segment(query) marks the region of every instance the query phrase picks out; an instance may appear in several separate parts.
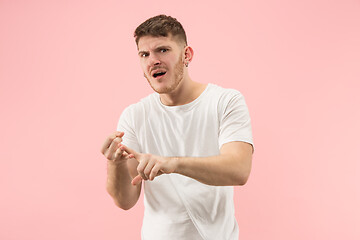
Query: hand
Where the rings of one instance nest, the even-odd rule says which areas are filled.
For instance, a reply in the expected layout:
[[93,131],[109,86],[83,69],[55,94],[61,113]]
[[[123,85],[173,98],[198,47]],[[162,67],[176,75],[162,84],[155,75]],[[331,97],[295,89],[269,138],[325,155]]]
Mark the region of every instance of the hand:
[[137,170],[139,174],[132,180],[132,184],[135,185],[141,183],[142,179],[152,181],[155,177],[165,173],[169,174],[174,172],[176,168],[176,160],[172,158],[163,157],[150,154],[145,154],[139,153],[128,147],[120,143],[118,145],[120,149],[128,154],[128,158],[135,158],[139,163]]
[[101,147],[101,152],[106,158],[112,162],[116,163],[123,162],[129,158],[127,153],[120,149],[118,146],[122,141],[122,137],[124,136],[124,132],[122,132],[116,131],[107,138],[103,144],[102,149]]

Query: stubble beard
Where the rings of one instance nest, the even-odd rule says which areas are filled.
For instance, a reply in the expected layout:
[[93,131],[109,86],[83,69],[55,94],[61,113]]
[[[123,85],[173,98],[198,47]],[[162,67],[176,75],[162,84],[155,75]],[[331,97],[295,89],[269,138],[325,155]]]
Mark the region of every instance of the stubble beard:
[[156,92],[160,94],[164,94],[173,92],[179,85],[182,80],[184,76],[184,72],[183,65],[184,67],[182,60],[181,55],[178,61],[175,66],[174,71],[174,82],[170,83],[170,86],[168,86],[161,88],[157,88],[152,84],[149,76],[145,74],[144,75],[146,78],[152,89]]

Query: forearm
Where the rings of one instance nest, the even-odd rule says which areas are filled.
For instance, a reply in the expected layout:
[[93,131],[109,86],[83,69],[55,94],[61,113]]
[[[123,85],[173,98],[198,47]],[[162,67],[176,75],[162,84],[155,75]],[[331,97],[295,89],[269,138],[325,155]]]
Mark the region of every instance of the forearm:
[[241,185],[245,184],[250,174],[252,157],[252,145],[245,142],[235,141],[224,144],[221,148],[220,155],[208,157],[165,157],[149,154],[143,154],[135,151],[126,146],[122,145],[121,150],[126,151],[129,155],[130,158],[135,160],[140,163],[136,166],[137,172],[134,176],[138,174],[133,180],[133,184],[139,184],[142,179],[151,181],[157,176],[163,174],[169,174],[176,173],[184,175],[197,180],[205,184],[218,186]]
[[220,155],[208,157],[187,157],[173,158],[172,160],[177,161],[175,173],[181,174],[197,180],[205,184],[218,186],[239,185],[244,185],[249,177],[251,166],[251,161],[244,161],[240,158],[245,157],[243,156],[233,155],[229,154],[227,155]]
[[129,209],[135,205],[139,197],[141,189],[141,185],[135,186],[131,184],[132,178],[128,170],[127,161],[117,162],[118,163],[108,161],[107,168],[107,174],[108,172],[107,181],[107,190],[114,200],[115,204],[121,208],[125,210]]

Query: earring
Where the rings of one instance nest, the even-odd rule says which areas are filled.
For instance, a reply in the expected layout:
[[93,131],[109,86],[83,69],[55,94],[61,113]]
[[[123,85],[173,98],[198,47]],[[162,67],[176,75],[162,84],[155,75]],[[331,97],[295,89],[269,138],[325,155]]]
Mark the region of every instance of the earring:
[[186,61],[185,66],[188,67],[189,63],[187,62]]

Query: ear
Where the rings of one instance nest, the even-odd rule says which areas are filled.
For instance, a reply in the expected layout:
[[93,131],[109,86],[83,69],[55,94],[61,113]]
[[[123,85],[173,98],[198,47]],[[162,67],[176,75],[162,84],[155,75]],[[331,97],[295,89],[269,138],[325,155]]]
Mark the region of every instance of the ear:
[[184,58],[184,63],[185,65],[189,64],[192,60],[194,53],[193,49],[189,46],[186,46],[184,50],[185,60]]

